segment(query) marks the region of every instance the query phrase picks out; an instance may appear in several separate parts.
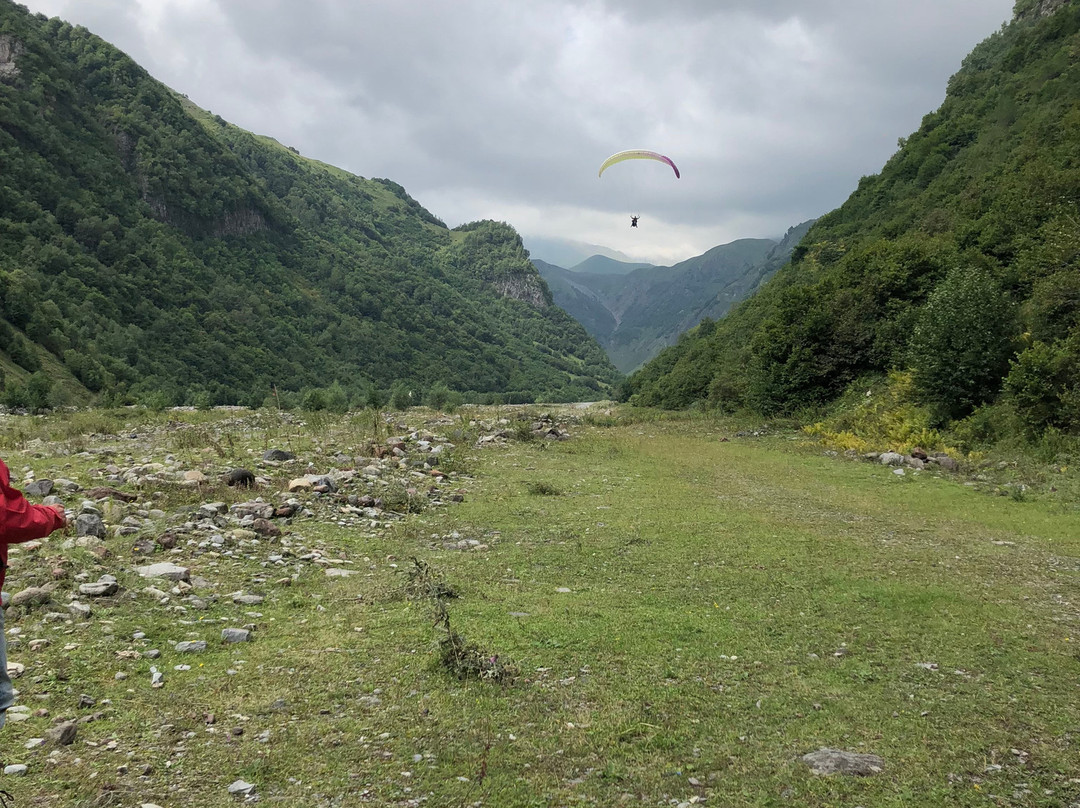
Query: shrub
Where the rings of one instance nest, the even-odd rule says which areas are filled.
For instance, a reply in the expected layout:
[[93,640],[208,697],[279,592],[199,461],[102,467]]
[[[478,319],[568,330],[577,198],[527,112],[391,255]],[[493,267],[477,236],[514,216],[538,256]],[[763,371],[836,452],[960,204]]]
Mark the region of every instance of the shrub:
[[916,326],[908,349],[916,399],[929,406],[935,422],[939,424],[967,415],[996,394],[1008,369],[1015,331],[1015,321],[1011,305],[993,278],[983,269],[964,268],[951,271],[931,294]]

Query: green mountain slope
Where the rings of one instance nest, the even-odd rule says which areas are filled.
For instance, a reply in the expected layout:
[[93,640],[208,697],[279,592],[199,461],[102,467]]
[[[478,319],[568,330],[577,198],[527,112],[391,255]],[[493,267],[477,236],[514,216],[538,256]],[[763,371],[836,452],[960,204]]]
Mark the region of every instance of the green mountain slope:
[[785,262],[797,242],[810,226],[809,222],[791,229],[780,243],[767,239],[744,239],[720,246],[671,267],[623,264],[598,255],[569,270],[534,261],[553,293],[555,302],[575,317],[599,341],[617,368],[628,373],[674,342],[680,334],[707,318],[722,317],[733,304],[743,299]]
[[0,2],[0,350],[28,371],[46,350],[90,391],[121,398],[154,393],[171,401],[260,402],[274,389],[324,388],[336,380],[352,393],[404,382],[417,389],[441,382],[456,390],[558,400],[595,398],[619,378],[599,347],[571,317],[557,308],[511,227],[486,221],[450,231],[391,180],[366,180],[303,157],[270,139],[249,134],[177,97],[124,55],[84,29],[30,14],[9,0]]
[[891,369],[910,369],[918,400],[931,407],[939,423],[962,417],[983,404],[996,402],[1009,408],[1028,430],[1080,428],[1080,90],[1080,6],[1066,2],[1025,2],[1017,5],[1017,19],[976,47],[950,82],[946,99],[901,146],[877,176],[865,177],[844,205],[816,222],[793,255],[791,263],[722,322],[697,329],[630,378],[626,391],[639,403],[676,407],[707,399],[726,405],[746,405],[763,412],[792,411],[834,400],[855,380]]

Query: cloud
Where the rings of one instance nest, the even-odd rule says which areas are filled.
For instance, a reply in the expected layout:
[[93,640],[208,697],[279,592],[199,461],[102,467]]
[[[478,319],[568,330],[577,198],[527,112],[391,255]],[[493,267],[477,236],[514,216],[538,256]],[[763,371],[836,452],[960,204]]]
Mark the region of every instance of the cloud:
[[[128,53],[162,81],[226,119],[358,174],[391,177],[451,226],[481,216],[508,221],[528,236],[562,236],[619,249],[638,258],[680,260],[737,237],[771,235],[841,204],[863,174],[876,172],[896,147],[944,97],[945,83],[972,47],[1010,17],[1012,0],[772,0],[534,0],[528,4],[486,0],[364,0],[29,0],[29,7],[85,25]],[[671,153],[684,173],[682,181],[647,170],[597,180],[596,169],[609,153],[639,146]],[[623,233],[630,211],[644,215],[640,232]]]

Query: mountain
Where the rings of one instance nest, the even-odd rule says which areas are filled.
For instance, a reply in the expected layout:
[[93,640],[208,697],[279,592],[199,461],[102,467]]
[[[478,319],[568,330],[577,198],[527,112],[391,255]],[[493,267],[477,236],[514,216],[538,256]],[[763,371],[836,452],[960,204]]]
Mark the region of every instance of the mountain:
[[618,251],[605,247],[569,239],[523,236],[524,244],[533,258],[562,267],[572,267],[594,255],[600,255],[622,262],[631,262],[630,258]]
[[583,274],[604,275],[625,275],[638,269],[650,268],[655,265],[645,263],[637,263],[618,260],[607,256],[596,254],[571,267],[570,271]]
[[791,228],[780,242],[769,239],[743,239],[713,249],[668,268],[622,263],[597,255],[569,270],[533,260],[551,290],[554,301],[577,319],[600,342],[617,368],[628,373],[677,340],[680,334],[707,318],[721,318],[733,304],[744,298],[786,261],[795,245],[810,226],[810,222]]
[[391,179],[365,179],[299,155],[295,150],[232,126],[161,85],[125,55],[83,28],[29,13],[9,0],[0,0],[0,366],[14,385],[43,368],[77,400],[91,393],[119,402],[150,397],[163,402],[259,403],[272,393],[342,386],[352,397],[402,384],[417,392],[441,384],[475,398],[574,400],[605,395],[620,376],[582,327],[555,305],[516,233],[506,224],[482,221],[450,230]]
[[637,403],[676,407],[707,400],[719,406],[745,406],[760,412],[789,412],[833,402],[847,390],[867,391],[867,382],[893,371],[910,384],[912,402],[927,408],[938,425],[959,424],[972,436],[1019,428],[1034,436],[1048,429],[1080,432],[1080,137],[1080,4],[1066,0],[1021,0],[1012,22],[977,46],[949,82],[945,101],[906,139],[878,175],[864,177],[847,202],[818,220],[795,250],[790,263],[724,320],[699,327],[633,375],[625,392]]

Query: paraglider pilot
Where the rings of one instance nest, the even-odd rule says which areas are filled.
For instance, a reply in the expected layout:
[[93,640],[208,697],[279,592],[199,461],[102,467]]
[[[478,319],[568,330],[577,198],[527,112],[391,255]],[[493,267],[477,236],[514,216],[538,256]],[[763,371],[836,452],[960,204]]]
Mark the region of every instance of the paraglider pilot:
[[638,222],[639,216],[632,216],[631,219],[631,227],[635,227],[634,228],[638,227]]

